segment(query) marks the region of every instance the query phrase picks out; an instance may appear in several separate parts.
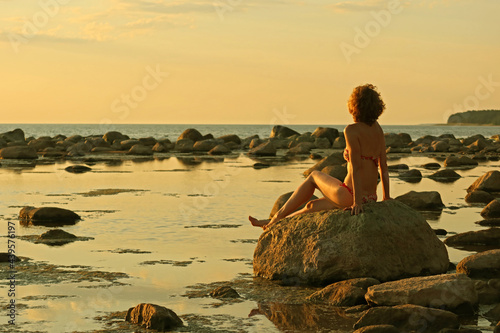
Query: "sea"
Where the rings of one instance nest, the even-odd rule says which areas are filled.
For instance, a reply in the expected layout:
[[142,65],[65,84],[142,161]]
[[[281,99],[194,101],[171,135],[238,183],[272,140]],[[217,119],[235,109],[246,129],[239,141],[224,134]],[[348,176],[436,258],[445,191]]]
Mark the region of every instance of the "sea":
[[[147,332],[136,326],[123,326],[126,310],[141,303],[157,304],[173,310],[185,323],[180,332],[329,332],[350,333],[355,320],[341,311],[291,303],[289,296],[314,292],[276,284],[268,285],[253,276],[252,260],[254,250],[262,230],[251,226],[247,217],[268,218],[275,201],[280,195],[294,190],[304,179],[303,172],[316,163],[307,156],[294,159],[269,159],[273,167],[257,170],[252,167],[258,161],[244,152],[236,151],[226,156],[217,156],[162,153],[149,158],[112,154],[89,160],[55,160],[40,158],[36,163],[0,161],[0,252],[14,251],[22,260],[11,267],[0,262],[0,332]],[[411,191],[438,191],[446,207],[441,211],[424,216],[433,229],[446,229],[448,236],[438,236],[443,240],[451,234],[486,229],[475,223],[481,219],[482,206],[468,205],[464,200],[468,186],[485,173],[500,167],[499,161],[481,161],[476,168],[456,170],[462,177],[453,183],[439,183],[427,177],[433,172],[422,167],[426,162],[443,163],[443,156],[403,155],[390,156],[389,164],[404,163],[421,171],[423,178],[419,183],[408,183],[391,173],[390,180],[391,196],[396,197]],[[168,138],[173,141],[187,128],[196,128],[203,134],[212,133],[215,137],[234,133],[243,138],[257,134],[263,138],[269,137],[273,125],[210,125],[190,124],[168,125],[16,124],[2,124],[0,134],[20,127],[27,137],[66,135],[97,135],[116,130],[133,137]],[[56,246],[36,242],[39,236],[55,227],[24,225],[17,217],[24,206],[65,208],[75,212],[83,218],[74,224],[57,227],[78,237],[76,241]],[[425,135],[453,134],[458,138],[479,134],[489,137],[500,133],[500,127],[428,125],[382,126],[386,132],[409,133],[414,140]],[[243,297],[234,301],[216,300],[208,294],[217,285],[230,285]],[[464,319],[464,324],[481,328],[483,332],[491,331],[490,324],[482,315],[489,309],[481,307],[476,317]],[[459,249],[447,247],[450,261],[455,264],[475,253],[475,249]],[[92,169],[88,173],[76,174],[65,171],[68,166],[84,163]],[[311,132],[320,125],[287,125],[300,133]],[[13,302],[15,306],[14,315],[15,325],[10,324]],[[322,125],[343,130],[345,125]],[[330,154],[330,150],[318,153]]]

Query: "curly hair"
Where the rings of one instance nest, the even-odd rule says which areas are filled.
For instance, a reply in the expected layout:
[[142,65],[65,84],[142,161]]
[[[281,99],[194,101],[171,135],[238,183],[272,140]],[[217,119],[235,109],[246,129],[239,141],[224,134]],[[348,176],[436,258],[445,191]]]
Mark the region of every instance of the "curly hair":
[[376,122],[379,117],[383,112],[385,108],[385,104],[381,98],[380,93],[377,91],[375,86],[371,84],[364,84],[366,85],[359,86],[354,89],[347,103],[350,115],[351,114],[355,122],[363,122],[369,125],[371,125]]

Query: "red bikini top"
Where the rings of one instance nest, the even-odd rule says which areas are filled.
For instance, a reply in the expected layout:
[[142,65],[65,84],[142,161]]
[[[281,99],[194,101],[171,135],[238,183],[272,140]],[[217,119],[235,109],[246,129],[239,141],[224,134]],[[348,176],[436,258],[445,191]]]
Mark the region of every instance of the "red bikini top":
[[[369,156],[365,156],[361,155],[361,159],[366,160],[372,160],[376,167],[378,167],[378,157]],[[344,152],[344,159],[348,162],[350,162],[349,157],[349,153],[348,149],[345,149]]]

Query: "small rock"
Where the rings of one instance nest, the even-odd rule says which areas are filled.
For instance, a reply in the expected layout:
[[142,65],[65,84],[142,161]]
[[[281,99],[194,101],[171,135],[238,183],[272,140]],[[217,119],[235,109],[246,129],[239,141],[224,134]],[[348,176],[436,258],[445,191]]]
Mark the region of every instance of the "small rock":
[[43,207],[37,208],[29,206],[22,208],[19,214],[19,219],[25,222],[35,224],[42,224],[40,225],[56,223],[57,224],[72,224],[76,223],[76,221],[81,219],[79,215],[69,210],[55,207]]
[[390,165],[389,164],[388,169],[391,173],[392,171],[397,172],[408,170],[409,170],[409,166],[405,164],[397,164],[395,165]]
[[480,221],[474,222],[477,224],[482,226],[495,227],[500,227],[500,219],[498,218],[494,218],[492,219],[488,219]]
[[294,135],[300,135],[300,133],[296,132],[296,131],[284,126],[278,125],[277,125],[273,127],[270,137],[272,138],[276,137],[277,138],[288,138]]
[[48,231],[47,231],[39,236],[38,239],[41,240],[52,240],[71,239],[75,239],[78,237],[61,229],[53,229]]
[[128,310],[125,321],[140,325],[148,329],[152,329],[162,331],[170,330],[183,325],[182,320],[171,310],[161,306],[153,304],[142,303]]
[[272,142],[268,141],[264,143],[263,143],[255,148],[251,149],[248,154],[250,155],[261,156],[276,156],[277,150]]
[[438,163],[428,163],[421,166],[421,167],[428,170],[437,170],[441,168],[441,165]]
[[21,260],[16,256],[8,253],[4,252],[0,252],[0,263],[4,263],[9,262],[12,260],[16,261],[17,262]]
[[317,153],[313,153],[311,154],[310,154],[309,158],[313,160],[319,160],[323,158],[322,155],[321,155]]
[[447,231],[444,229],[434,229],[435,234],[439,236],[443,236],[447,235]]
[[441,182],[452,182],[457,180],[462,177],[459,174],[453,170],[449,169],[444,169],[436,172],[429,176],[430,179]]
[[65,168],[65,171],[72,173],[83,173],[93,170],[89,167],[84,165],[73,165]]
[[482,203],[487,204],[496,198],[493,195],[485,191],[479,190],[473,190],[475,191],[468,192],[466,196],[465,197],[465,201],[468,203]]
[[444,240],[444,243],[449,246],[455,247],[476,246],[500,246],[500,228],[491,228],[489,229],[476,231],[472,231],[461,233],[451,236]]
[[481,216],[486,219],[495,218],[500,218],[500,199],[494,199],[480,212]]
[[222,144],[220,144],[215,147],[208,152],[211,155],[221,155],[230,154],[231,152],[231,151],[226,145]]
[[314,293],[307,298],[308,301],[317,302],[326,302],[335,306],[349,306],[349,307],[357,305],[366,304],[365,295],[368,287],[381,283],[377,280],[372,278],[359,278],[357,279],[352,279],[338,282],[330,285]]
[[447,167],[464,167],[462,166],[470,167],[477,166],[478,162],[468,157],[464,156],[459,157],[453,156],[448,156],[444,162],[444,166]]
[[192,128],[188,128],[190,129],[186,129],[178,138],[177,141],[185,139],[188,139],[192,141],[193,143],[197,141],[203,140],[203,135],[197,130]]
[[471,192],[476,190],[480,190],[485,191],[490,193],[493,192],[500,192],[500,171],[493,170],[495,171],[490,171],[485,174],[477,179],[467,190],[467,192]]
[[396,197],[395,199],[409,206],[414,209],[421,210],[441,210],[444,206],[439,192],[433,191],[419,192],[411,191],[403,195]]
[[401,172],[398,177],[399,178],[407,182],[412,183],[420,182],[422,178],[422,175],[420,171],[416,169],[413,169],[405,172]]
[[[457,272],[466,274],[471,277],[476,278],[492,278],[500,276],[500,249],[496,249],[482,252],[469,256],[460,261],[460,262],[457,266]],[[500,238],[499,243],[500,245]]]
[[210,292],[210,296],[214,298],[240,298],[240,295],[232,288],[228,286],[222,286],[215,289]]
[[272,167],[270,166],[272,165],[265,163],[258,162],[253,165],[254,170],[255,169],[260,169]]

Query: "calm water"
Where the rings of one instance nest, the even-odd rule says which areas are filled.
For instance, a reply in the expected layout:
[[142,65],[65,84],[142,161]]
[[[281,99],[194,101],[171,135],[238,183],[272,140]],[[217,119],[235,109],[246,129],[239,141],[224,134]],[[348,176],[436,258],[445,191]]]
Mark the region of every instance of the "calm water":
[[[48,229],[43,227],[23,227],[15,220],[22,206],[57,206],[77,211],[84,219],[75,225],[61,228],[75,235],[93,237],[92,241],[76,242],[56,248],[17,239],[17,254],[37,261],[66,266],[75,265],[92,266],[95,270],[126,273],[132,278],[119,280],[127,285],[108,287],[98,282],[79,282],[44,283],[17,286],[17,303],[25,306],[18,308],[17,324],[20,331],[62,332],[75,330],[81,332],[104,328],[94,317],[108,312],[123,311],[142,302],[156,303],[172,309],[180,315],[195,314],[207,316],[229,315],[249,325],[242,331],[253,332],[279,332],[274,323],[264,316],[247,317],[251,310],[258,305],[249,301],[218,308],[208,306],[214,299],[189,299],[182,296],[191,284],[232,280],[240,274],[251,274],[253,251],[261,230],[250,226],[246,216],[267,217],[276,198],[281,194],[295,189],[303,179],[302,172],[315,163],[309,159],[284,164],[261,170],[250,168],[254,161],[242,153],[220,160],[210,159],[194,166],[168,154],[152,160],[129,160],[122,163],[98,163],[91,172],[77,175],[63,171],[71,162],[42,165],[31,168],[0,168],[0,212],[2,235],[7,233],[7,221],[15,221],[17,235],[39,235]],[[439,190],[446,206],[463,207],[459,210],[447,208],[440,215],[427,219],[433,228],[442,228],[455,233],[482,229],[473,222],[480,220],[481,208],[465,205],[466,189],[475,179],[491,169],[500,167],[499,162],[487,162],[474,169],[457,171],[464,177],[451,184],[441,184],[426,178],[416,184],[408,184],[396,178],[391,179],[392,197],[411,191]],[[28,135],[93,134],[99,132],[86,125],[47,125],[45,132],[41,131],[44,125],[22,126]],[[143,126],[136,125],[134,131],[128,131],[126,126],[117,129],[132,136],[176,137],[186,126],[168,128],[157,125]],[[244,136],[261,132],[267,137],[271,129],[258,126],[229,126],[230,131],[224,128],[196,125],[203,133],[223,134],[234,133]],[[412,168],[420,169],[425,176],[431,173],[420,168],[422,164],[436,160],[423,157],[407,157],[390,163],[407,163]],[[82,194],[99,189],[121,189],[138,190],[114,195],[86,196]],[[450,260],[455,263],[473,253],[449,248]],[[1,281],[0,304],[3,308],[8,302],[6,282]],[[406,132],[421,136],[414,127],[399,127],[395,132]],[[36,300],[42,295],[62,295],[71,297]],[[171,261],[163,264],[145,265],[140,263],[156,260]],[[120,249],[139,250],[149,253],[118,253]],[[496,134],[493,129],[480,127],[485,136]],[[171,262],[192,262],[184,266],[175,266]],[[5,251],[5,239],[1,239],[1,252]],[[465,127],[459,127],[463,135],[467,136]],[[315,130],[313,125],[299,130]],[[9,319],[2,315],[0,325]]]

